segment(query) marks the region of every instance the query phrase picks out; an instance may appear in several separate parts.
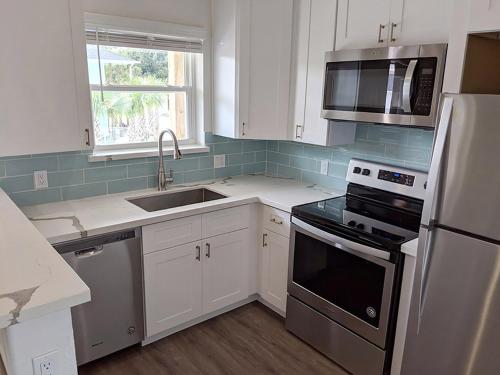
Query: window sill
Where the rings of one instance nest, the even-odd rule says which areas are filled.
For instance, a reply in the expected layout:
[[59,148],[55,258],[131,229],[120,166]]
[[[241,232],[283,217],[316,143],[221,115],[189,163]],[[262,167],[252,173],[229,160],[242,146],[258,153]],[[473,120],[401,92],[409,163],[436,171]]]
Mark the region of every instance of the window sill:
[[[88,157],[89,162],[107,161],[116,160],[121,160],[138,158],[158,156],[158,149],[154,147],[152,148],[144,148],[126,149],[112,150],[94,151]],[[206,153],[210,151],[210,147],[199,144],[192,145],[181,145],[179,148],[183,154]],[[173,146],[164,147],[164,156],[173,155]]]

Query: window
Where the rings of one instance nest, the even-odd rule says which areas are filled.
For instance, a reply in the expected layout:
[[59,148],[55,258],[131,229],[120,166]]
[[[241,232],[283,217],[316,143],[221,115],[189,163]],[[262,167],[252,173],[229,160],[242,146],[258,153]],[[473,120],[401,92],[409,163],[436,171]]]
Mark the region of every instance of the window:
[[120,30],[116,31],[98,27],[88,27],[86,32],[88,69],[91,97],[95,150],[149,147],[154,146],[161,131],[168,128],[174,131],[181,144],[196,143],[195,119],[195,72],[196,56],[202,52],[202,41],[188,41],[182,39]]

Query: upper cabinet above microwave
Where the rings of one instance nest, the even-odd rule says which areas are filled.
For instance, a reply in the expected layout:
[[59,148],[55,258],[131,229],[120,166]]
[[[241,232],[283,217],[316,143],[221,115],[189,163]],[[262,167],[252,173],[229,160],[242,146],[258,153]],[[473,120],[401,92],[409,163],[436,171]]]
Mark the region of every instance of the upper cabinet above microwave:
[[452,0],[338,0],[337,32],[335,50],[348,49],[371,48],[381,47],[437,43],[444,43],[448,42],[449,24],[452,5]]

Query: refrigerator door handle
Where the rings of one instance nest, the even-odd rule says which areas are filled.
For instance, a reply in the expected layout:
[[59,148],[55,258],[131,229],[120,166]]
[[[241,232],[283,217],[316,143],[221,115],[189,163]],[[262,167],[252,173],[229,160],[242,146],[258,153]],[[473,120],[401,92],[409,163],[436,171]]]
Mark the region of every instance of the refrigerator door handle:
[[427,282],[431,260],[431,255],[432,229],[421,228],[419,235],[419,239],[417,251],[417,266],[420,271],[421,272],[416,274],[416,278],[414,284],[418,289],[415,297],[418,298],[418,316],[417,333],[420,326],[421,317],[423,317],[426,292],[427,288]]
[[422,213],[421,223],[424,225],[429,226],[434,218],[435,197],[438,186],[441,167],[447,136],[451,121],[453,98],[451,97],[445,97],[444,100],[432,156],[430,169],[429,170],[427,184]]

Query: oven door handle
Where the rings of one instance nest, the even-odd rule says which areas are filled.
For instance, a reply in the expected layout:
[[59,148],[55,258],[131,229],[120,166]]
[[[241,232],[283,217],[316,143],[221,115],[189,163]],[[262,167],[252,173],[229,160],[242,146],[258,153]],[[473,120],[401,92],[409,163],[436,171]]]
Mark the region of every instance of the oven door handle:
[[377,258],[385,260],[390,260],[390,253],[382,250],[361,244],[330,233],[326,232],[307,223],[295,217],[292,217],[291,222],[300,228],[310,233],[331,243],[336,247],[342,250],[346,250],[348,249],[356,251],[360,253],[376,257]]
[[409,62],[405,76],[403,86],[403,109],[405,113],[412,113],[411,102],[411,87],[413,82],[416,66],[419,60],[414,59]]

